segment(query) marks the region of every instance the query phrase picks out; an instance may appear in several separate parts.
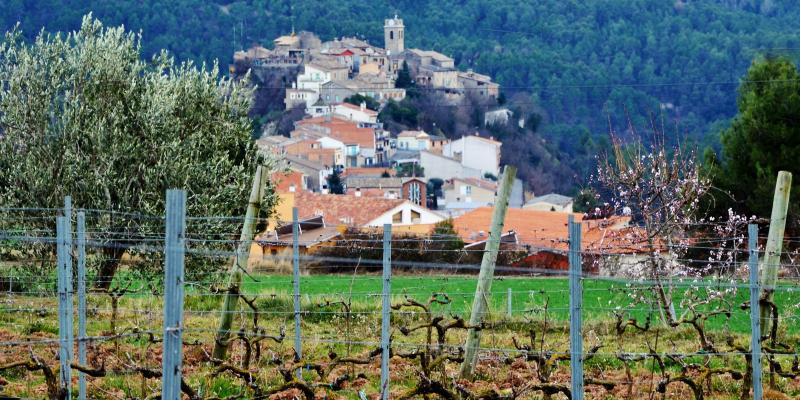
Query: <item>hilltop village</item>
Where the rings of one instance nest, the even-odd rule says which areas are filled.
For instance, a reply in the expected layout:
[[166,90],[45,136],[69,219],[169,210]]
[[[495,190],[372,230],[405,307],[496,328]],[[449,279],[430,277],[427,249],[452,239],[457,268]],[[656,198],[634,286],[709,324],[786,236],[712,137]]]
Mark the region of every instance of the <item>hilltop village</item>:
[[[281,200],[276,214],[279,220],[290,221],[292,207],[297,207],[305,227],[302,234],[311,247],[335,239],[343,229],[367,229],[389,223],[399,232],[427,234],[440,222],[451,220],[455,231],[468,246],[480,246],[486,239],[501,172],[502,142],[477,131],[453,137],[417,129],[392,132],[379,117],[381,110],[405,99],[413,81],[413,90],[436,91],[445,104],[458,105],[468,96],[496,105],[484,113],[482,124],[524,124],[510,110],[499,105],[500,86],[489,77],[470,70],[459,71],[453,58],[436,51],[405,47],[406,25],[396,16],[384,21],[384,46],[380,47],[354,37],[343,37],[324,42],[310,32],[293,33],[274,39],[271,50],[258,45],[235,53],[232,71],[247,71],[272,81],[284,84],[283,91],[273,93],[282,97],[283,109],[296,115],[287,134],[266,131],[256,142],[260,150],[278,159],[282,171],[273,175]],[[536,248],[549,247],[547,251],[532,251],[528,263],[557,265],[564,254],[547,238],[560,231],[573,211],[573,198],[553,193],[536,193],[515,178],[509,199],[510,211],[503,241]],[[281,248],[291,245],[287,230],[279,228],[260,237],[265,252],[282,253]],[[611,237],[609,230],[617,231],[626,228],[627,218],[585,224],[588,237]],[[578,218],[591,219],[591,213]]]

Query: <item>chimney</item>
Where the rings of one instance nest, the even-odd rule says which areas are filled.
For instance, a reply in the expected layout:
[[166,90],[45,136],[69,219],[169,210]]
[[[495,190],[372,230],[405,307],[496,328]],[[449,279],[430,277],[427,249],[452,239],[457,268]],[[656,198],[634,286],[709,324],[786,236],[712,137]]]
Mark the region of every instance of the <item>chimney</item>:
[[361,194],[361,189],[359,188],[357,188],[354,194],[356,198],[357,197],[361,197],[362,193]]
[[362,101],[360,105],[360,109],[362,112],[365,111],[366,107],[366,102],[364,102]]
[[289,187],[289,192],[293,193],[296,192],[296,188],[295,184],[291,184]]
[[324,116],[324,121],[329,123],[332,122],[332,115],[330,113],[326,113]]
[[329,194],[329,191],[327,187],[324,187],[321,191],[322,194]]

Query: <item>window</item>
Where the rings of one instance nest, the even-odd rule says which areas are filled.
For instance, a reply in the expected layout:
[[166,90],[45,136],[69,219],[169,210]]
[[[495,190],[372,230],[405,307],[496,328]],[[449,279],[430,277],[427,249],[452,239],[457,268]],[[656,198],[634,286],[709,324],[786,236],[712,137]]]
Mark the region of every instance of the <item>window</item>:
[[390,31],[390,36],[389,34],[390,40],[392,40],[394,39],[394,31]]
[[465,194],[470,195],[471,195],[472,191],[471,190],[471,186],[467,185],[466,187],[465,185]]
[[411,217],[412,223],[419,223],[421,218],[421,213],[418,212],[414,210],[411,210]]
[[402,211],[399,211],[392,216],[392,222],[393,224],[397,224],[402,223]]

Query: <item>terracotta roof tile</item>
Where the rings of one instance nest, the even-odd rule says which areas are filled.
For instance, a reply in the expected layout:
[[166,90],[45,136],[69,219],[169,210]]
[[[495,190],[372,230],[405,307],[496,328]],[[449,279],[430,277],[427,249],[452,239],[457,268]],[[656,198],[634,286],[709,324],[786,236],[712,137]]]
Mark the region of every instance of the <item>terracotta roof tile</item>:
[[351,176],[366,176],[379,177],[383,176],[384,172],[388,173],[391,176],[396,176],[396,171],[391,168],[383,168],[361,167],[350,167],[345,169],[342,173],[342,177]]
[[271,179],[275,185],[276,190],[280,192],[289,192],[289,188],[294,185],[296,191],[300,191],[303,190],[303,174],[297,171],[290,171],[288,172],[275,172],[271,174]]
[[365,148],[375,148],[375,142],[374,138],[375,134],[373,128],[360,128],[356,123],[335,116],[331,117],[322,116],[313,118],[305,119],[297,122],[298,126],[316,125],[327,129],[331,138],[338,140],[346,144],[357,144]]
[[299,218],[308,218],[314,216],[322,215],[328,224],[342,224],[354,226],[362,226],[377,218],[383,214],[402,204],[406,200],[369,197],[359,197],[352,195],[343,195],[323,194],[307,192],[297,192],[295,196],[295,204],[298,208]]
[[[507,214],[503,232],[514,230],[517,234],[520,244],[543,248],[549,248],[561,251],[568,251],[568,230],[567,225],[569,213],[508,208]],[[590,220],[582,221],[582,214],[573,214],[576,222],[582,222],[582,248],[586,250],[599,250],[611,253],[631,253],[641,251],[642,247],[636,244],[639,228],[627,227],[629,217],[615,217],[605,220]],[[470,243],[487,239],[491,223],[493,208],[489,207],[480,207],[454,219],[454,228],[465,242]]]

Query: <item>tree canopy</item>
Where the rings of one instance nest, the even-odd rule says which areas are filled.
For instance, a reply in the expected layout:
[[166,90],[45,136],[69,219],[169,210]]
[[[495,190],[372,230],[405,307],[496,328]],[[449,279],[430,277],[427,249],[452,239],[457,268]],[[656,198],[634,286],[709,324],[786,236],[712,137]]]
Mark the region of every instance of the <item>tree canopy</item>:
[[[166,53],[160,53],[148,62],[142,61],[140,38],[121,27],[104,27],[99,20],[86,16],[79,31],[67,34],[40,34],[30,45],[23,42],[18,31],[9,32],[0,46],[0,78],[4,83],[0,92],[0,159],[0,202],[10,207],[60,208],[65,195],[72,195],[75,207],[113,212],[97,227],[95,240],[105,240],[111,244],[103,249],[108,255],[99,267],[98,284],[109,285],[120,257],[134,240],[150,231],[163,229],[156,220],[132,217],[128,212],[163,216],[165,189],[182,188],[188,191],[187,214],[196,216],[241,215],[245,209],[255,164],[262,162],[251,139],[251,122],[247,115],[252,92],[246,86],[220,77],[216,67],[210,70],[198,69],[190,61],[178,64]],[[210,224],[203,229],[231,234],[231,224]],[[263,208],[270,210],[275,197],[267,194],[268,203]]]
[[[780,57],[760,59],[753,62],[739,89],[738,102],[738,113],[728,129],[722,133],[723,152],[721,166],[717,169],[719,186],[729,190],[741,210],[762,217],[769,217],[771,210],[776,177],[781,170],[792,172],[796,177],[800,170],[796,158],[800,151],[800,75],[794,63],[788,59]],[[793,185],[789,215],[796,215],[800,208],[800,199],[795,195],[800,187],[800,183],[796,179]]]
[[[558,163],[577,173],[551,173],[551,166],[539,163],[540,155],[512,155],[540,174],[535,179],[572,186],[586,180],[587,170],[584,144],[601,140],[608,132],[609,121],[620,132],[631,122],[637,126],[648,126],[656,114],[663,114],[668,138],[687,138],[719,149],[715,133],[736,113],[735,86],[753,58],[766,53],[787,53],[795,62],[800,53],[790,50],[800,46],[800,9],[789,2],[712,0],[708,1],[664,1],[660,0],[608,1],[547,0],[523,2],[512,0],[408,0],[371,2],[369,7],[353,7],[353,1],[311,0],[250,0],[233,2],[218,0],[168,0],[99,2],[90,0],[8,0],[0,10],[0,20],[8,27],[20,20],[30,40],[42,27],[50,31],[76,29],[81,15],[91,10],[103,20],[143,32],[143,54],[157,54],[165,47],[182,60],[229,63],[233,52],[258,43],[268,47],[274,38],[295,29],[313,31],[323,40],[357,35],[376,45],[383,46],[383,20],[397,13],[404,20],[406,48],[434,49],[453,58],[459,68],[488,74],[503,86],[503,93],[509,100],[518,95],[541,116],[541,143],[557,151]],[[389,114],[417,129],[417,112],[403,102],[389,107]],[[461,126],[447,127],[436,123],[446,134],[462,135]],[[445,109],[428,107],[426,115]],[[413,97],[417,89],[410,87],[408,96]]]

